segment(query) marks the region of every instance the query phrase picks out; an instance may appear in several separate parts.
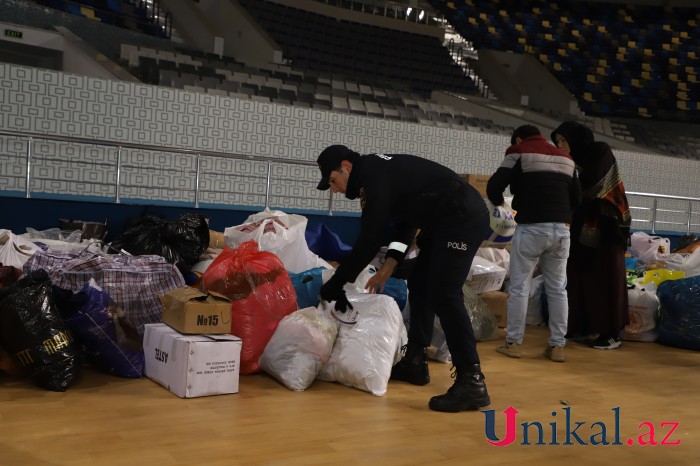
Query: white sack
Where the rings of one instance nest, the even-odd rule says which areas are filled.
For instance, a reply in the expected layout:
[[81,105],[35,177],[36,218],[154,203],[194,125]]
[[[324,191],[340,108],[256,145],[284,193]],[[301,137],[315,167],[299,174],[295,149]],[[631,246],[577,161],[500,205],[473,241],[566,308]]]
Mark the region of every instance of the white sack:
[[273,211],[266,209],[265,211],[249,216],[245,223],[237,226],[226,228],[224,232],[225,241],[229,247],[234,248],[247,241],[253,240],[258,243],[259,250],[271,252],[279,257],[287,271],[294,273],[300,273],[317,267],[332,268],[330,264],[309,250],[305,237],[305,230],[308,222],[307,218],[300,215],[288,214],[281,211]]
[[386,392],[392,366],[400,357],[400,348],[407,340],[401,313],[395,300],[389,296],[378,294],[349,294],[348,299],[358,314],[358,321],[353,325],[341,324],[330,358],[319,374],[318,379],[326,381],[335,382],[369,392],[376,396],[383,396]]
[[302,391],[310,386],[330,357],[338,331],[338,324],[328,313],[318,308],[310,307],[293,312],[282,319],[264,350],[259,360],[260,367],[291,390]]

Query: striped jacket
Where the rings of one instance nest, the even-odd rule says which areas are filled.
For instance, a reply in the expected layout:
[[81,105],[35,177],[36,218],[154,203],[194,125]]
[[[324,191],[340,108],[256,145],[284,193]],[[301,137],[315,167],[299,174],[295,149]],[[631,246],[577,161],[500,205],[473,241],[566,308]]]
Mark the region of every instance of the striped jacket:
[[501,165],[487,183],[487,197],[495,205],[501,205],[503,201],[503,191],[509,186],[514,197],[512,207],[517,212],[516,219],[519,224],[552,222],[561,223],[571,223],[572,212],[581,202],[581,190],[574,162],[570,155],[550,143],[541,135],[526,137],[518,144],[510,146]]

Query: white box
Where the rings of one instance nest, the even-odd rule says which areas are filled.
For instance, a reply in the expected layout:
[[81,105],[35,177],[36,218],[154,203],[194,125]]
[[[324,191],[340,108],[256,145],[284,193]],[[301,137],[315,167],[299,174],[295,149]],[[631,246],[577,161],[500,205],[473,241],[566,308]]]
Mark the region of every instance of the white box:
[[144,337],[145,375],[166,388],[181,398],[188,398],[221,394],[237,393],[239,386],[240,356],[242,343],[240,338],[229,334],[205,335],[184,335],[165,324],[146,324]]
[[499,266],[479,256],[475,256],[465,284],[471,288],[474,292],[478,294],[490,291],[495,291],[500,290],[506,275],[506,269]]

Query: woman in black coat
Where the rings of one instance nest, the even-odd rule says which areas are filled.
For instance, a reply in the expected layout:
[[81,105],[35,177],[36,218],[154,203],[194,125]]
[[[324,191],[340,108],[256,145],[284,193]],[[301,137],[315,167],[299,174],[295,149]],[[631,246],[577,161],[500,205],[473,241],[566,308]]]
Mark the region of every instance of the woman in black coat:
[[569,336],[599,334],[592,347],[599,349],[612,349],[620,347],[619,333],[629,321],[629,315],[624,254],[627,247],[631,218],[628,202],[615,158],[609,145],[601,141],[595,141],[592,130],[577,122],[568,121],[561,124],[552,134],[552,140],[561,149],[569,152],[577,166],[582,190],[582,204],[574,211],[571,229],[571,246],[567,269],[567,287],[569,306]]

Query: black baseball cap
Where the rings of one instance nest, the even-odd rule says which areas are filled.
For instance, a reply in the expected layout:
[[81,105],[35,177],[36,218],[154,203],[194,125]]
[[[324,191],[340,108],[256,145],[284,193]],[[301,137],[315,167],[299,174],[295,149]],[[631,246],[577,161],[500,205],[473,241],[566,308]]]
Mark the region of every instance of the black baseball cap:
[[330,187],[329,179],[331,172],[339,167],[343,160],[354,161],[358,154],[347,147],[343,145],[332,145],[322,151],[317,160],[318,165],[321,172],[321,179],[317,186],[317,190],[328,190]]

